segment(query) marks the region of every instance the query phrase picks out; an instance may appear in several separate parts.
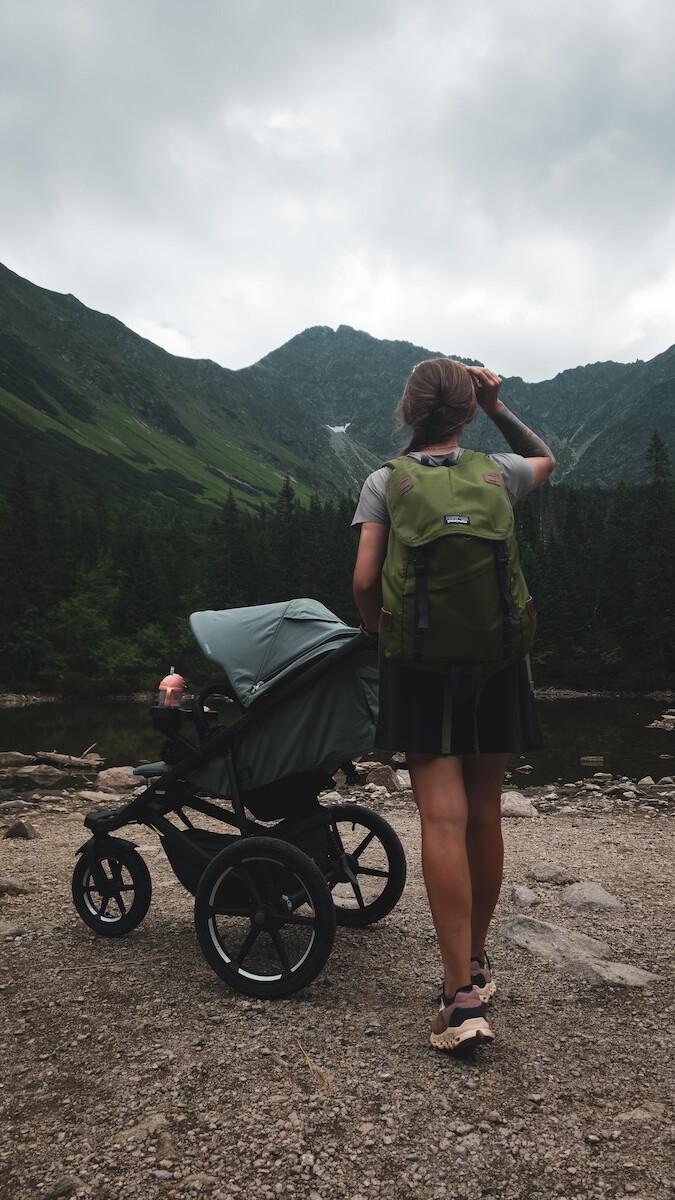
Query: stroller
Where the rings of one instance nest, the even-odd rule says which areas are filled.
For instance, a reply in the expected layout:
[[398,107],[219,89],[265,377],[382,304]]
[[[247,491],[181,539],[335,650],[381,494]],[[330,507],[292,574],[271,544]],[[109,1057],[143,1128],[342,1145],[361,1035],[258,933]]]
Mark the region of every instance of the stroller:
[[[134,768],[147,786],[126,805],[111,811],[90,813],[83,822],[93,836],[80,848],[72,882],[73,902],[83,921],[100,936],[120,937],[141,924],[151,901],[150,871],[131,841],[111,835],[125,826],[138,823],[156,832],[176,877],[195,898],[194,915],[197,938],[205,958],[217,974],[237,991],[265,999],[291,995],[315,978],[330,956],[337,925],[364,927],[389,914],[402,894],[406,875],[405,855],[396,833],[380,815],[354,803],[320,804],[319,793],[334,786],[332,772],[372,745],[377,711],[377,665],[368,639],[314,600],[294,600],[284,603],[192,614],[190,623],[203,652],[225,670],[228,681],[210,684],[193,697],[190,707],[155,706],[151,710],[152,725],[164,735],[160,761]],[[220,696],[233,720],[222,720],[205,702]],[[202,814],[216,830],[193,824],[193,814]]]

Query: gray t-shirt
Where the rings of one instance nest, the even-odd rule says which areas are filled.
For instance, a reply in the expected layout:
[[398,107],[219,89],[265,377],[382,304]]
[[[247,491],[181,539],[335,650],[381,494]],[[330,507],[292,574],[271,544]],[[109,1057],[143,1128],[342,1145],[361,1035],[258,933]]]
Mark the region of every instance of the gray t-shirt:
[[[391,471],[391,467],[385,466],[370,474],[364,482],[352,523],[352,527],[367,522],[373,522],[386,525],[390,524],[386,503],[386,481]],[[499,466],[510,502],[513,506],[534,488],[534,468],[528,459],[513,453],[494,453],[487,456]],[[431,461],[440,464],[449,459],[456,462],[463,451],[463,447],[449,454],[428,456]],[[423,454],[414,452],[408,456],[420,462]]]

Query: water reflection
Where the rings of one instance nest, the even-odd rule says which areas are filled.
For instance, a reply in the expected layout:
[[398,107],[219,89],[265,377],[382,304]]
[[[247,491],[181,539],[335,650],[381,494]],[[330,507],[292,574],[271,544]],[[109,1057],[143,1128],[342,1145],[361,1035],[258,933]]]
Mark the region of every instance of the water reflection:
[[[675,754],[675,734],[646,727],[669,707],[666,703],[646,699],[630,700],[602,700],[592,697],[579,699],[542,700],[538,708],[547,743],[546,749],[526,757],[515,756],[510,764],[514,784],[523,785],[574,781],[604,771],[636,779],[650,774],[656,780],[675,771],[675,762],[659,756]],[[157,759],[163,738],[151,727],[147,704],[106,701],[88,703],[44,704],[18,709],[0,709],[0,748],[28,753],[54,750],[79,756],[93,745],[109,766],[131,764]],[[583,766],[579,760],[586,755],[603,756],[603,764]],[[231,705],[221,709],[221,720],[235,716]],[[531,772],[517,769],[530,764]]]

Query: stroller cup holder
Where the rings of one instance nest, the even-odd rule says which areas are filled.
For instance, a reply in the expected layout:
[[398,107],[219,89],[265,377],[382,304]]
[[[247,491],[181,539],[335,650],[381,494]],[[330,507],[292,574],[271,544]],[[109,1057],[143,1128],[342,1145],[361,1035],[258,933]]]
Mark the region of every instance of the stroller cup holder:
[[[314,601],[304,600],[224,612],[192,614],[191,623],[204,652],[223,666],[229,680],[211,683],[194,696],[190,706],[152,706],[151,725],[164,736],[160,761],[135,768],[142,791],[116,810],[89,813],[84,822],[92,837],[80,849],[72,880],[72,899],[82,920],[100,936],[115,937],[130,933],[144,918],[151,902],[152,884],[147,865],[132,842],[112,834],[128,825],[142,825],[156,834],[178,881],[194,896],[195,933],[205,958],[216,973],[234,989],[259,998],[287,997],[312,981],[326,964],[338,926],[365,927],[385,917],[399,900],[406,880],[405,855],[394,829],[379,815],[356,803],[324,804],[320,793],[335,786],[332,772],[346,759],[371,748],[376,716],[377,669],[369,640]],[[205,702],[216,695],[240,706],[234,720],[224,724]]]

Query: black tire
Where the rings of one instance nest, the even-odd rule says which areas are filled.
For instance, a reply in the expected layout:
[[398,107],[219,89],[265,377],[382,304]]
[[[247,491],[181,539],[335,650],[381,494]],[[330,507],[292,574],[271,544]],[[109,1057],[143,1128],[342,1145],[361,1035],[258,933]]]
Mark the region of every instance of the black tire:
[[83,851],[77,862],[72,877],[72,895],[77,912],[88,927],[102,937],[117,937],[125,935],[140,924],[147,912],[151,901],[152,889],[151,877],[143,859],[129,844],[109,837],[101,847]]
[[267,837],[242,838],[219,853],[206,868],[197,887],[195,902],[195,927],[200,946],[211,968],[235,990],[260,998],[277,998],[293,994],[314,979],[327,961],[334,941],[336,921],[330,892],[320,870],[304,852],[287,842]]
[[328,834],[331,847],[327,870],[324,864],[324,875],[332,893],[338,926],[365,927],[381,919],[395,907],[404,889],[407,871],[405,855],[397,834],[388,822],[378,814],[360,805],[348,803],[329,807],[326,811],[331,820]]

